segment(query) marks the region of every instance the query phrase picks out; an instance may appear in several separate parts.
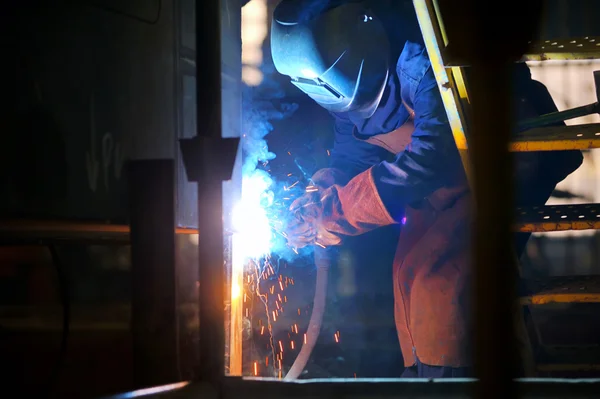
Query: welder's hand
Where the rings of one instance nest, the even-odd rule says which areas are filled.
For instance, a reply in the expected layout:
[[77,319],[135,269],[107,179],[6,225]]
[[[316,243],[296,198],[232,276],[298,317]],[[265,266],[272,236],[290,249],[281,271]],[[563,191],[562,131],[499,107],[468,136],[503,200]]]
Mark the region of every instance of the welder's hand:
[[290,211],[293,215],[292,220],[288,225],[286,231],[290,245],[299,248],[313,244],[322,247],[326,247],[340,244],[342,240],[338,235],[328,231],[325,226],[331,213],[328,209],[334,200],[331,196],[336,194],[331,189],[327,189],[307,193],[293,202],[290,207]]
[[365,233],[379,227],[397,223],[389,214],[377,192],[371,168],[356,176],[343,186],[335,184],[325,189],[307,193],[295,201],[290,208],[294,218],[286,230],[289,243],[298,247],[314,244],[323,247],[339,245],[343,236],[354,236]]

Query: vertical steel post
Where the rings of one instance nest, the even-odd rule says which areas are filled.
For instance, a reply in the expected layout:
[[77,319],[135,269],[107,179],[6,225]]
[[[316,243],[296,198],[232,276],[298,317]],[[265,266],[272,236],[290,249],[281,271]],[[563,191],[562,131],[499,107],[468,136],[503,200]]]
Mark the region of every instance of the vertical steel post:
[[135,385],[139,388],[175,382],[178,378],[178,358],[176,316],[175,216],[174,165],[173,160],[139,160],[128,163],[129,210],[130,214],[132,277],[132,324]]
[[[198,177],[199,274],[200,350],[199,378],[211,382],[217,382],[224,373],[224,291],[225,287],[224,274],[222,206],[222,182],[216,170],[220,165],[212,165],[203,161],[203,170]],[[204,150],[202,156],[205,161],[210,142],[217,142],[222,137],[221,102],[221,1],[196,1],[196,38],[197,128],[198,136],[212,141],[204,140]]]
[[475,218],[473,232],[475,349],[475,368],[478,379],[476,396],[482,399],[517,397],[515,378],[518,374],[519,362],[514,329],[513,310],[516,299],[515,286],[517,276],[512,253],[511,226],[513,217],[512,160],[508,148],[512,128],[511,89],[511,64],[518,60],[526,50],[528,41],[536,30],[541,8],[541,1],[520,2],[512,0],[490,4],[474,0],[464,1],[458,8],[456,1],[438,0],[449,42],[453,45],[447,49],[448,58],[465,59],[470,65],[469,81],[472,124],[469,139],[469,147],[473,168],[473,189],[475,201]]
[[180,139],[180,146],[188,180],[198,183],[199,272],[199,363],[196,375],[198,380],[208,383],[217,390],[224,375],[225,323],[224,300],[225,282],[224,275],[222,182],[231,179],[231,176],[240,138],[222,138],[221,69],[221,1],[196,1],[196,36],[197,60],[196,65],[197,97],[197,136],[191,139]]
[[470,139],[471,157],[473,164],[474,190],[476,213],[473,234],[473,250],[475,286],[474,317],[476,323],[475,338],[475,362],[477,376],[480,380],[477,396],[483,398],[513,398],[516,394],[512,380],[516,375],[517,361],[511,304],[516,300],[514,287],[516,276],[514,272],[510,227],[512,219],[512,192],[511,175],[512,165],[508,150],[510,126],[509,90],[510,82],[508,60],[493,60],[493,62],[475,62],[472,67],[470,80],[473,115],[472,134]]

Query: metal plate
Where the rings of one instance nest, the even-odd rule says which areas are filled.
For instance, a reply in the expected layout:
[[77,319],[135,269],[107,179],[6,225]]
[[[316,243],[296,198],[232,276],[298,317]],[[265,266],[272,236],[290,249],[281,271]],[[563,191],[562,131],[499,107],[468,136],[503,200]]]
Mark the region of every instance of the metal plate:
[[528,282],[532,294],[527,296],[521,297],[520,300],[523,305],[540,305],[552,303],[600,303],[600,276],[585,276],[581,277],[563,277],[540,281],[532,281]]
[[600,148],[600,123],[591,124],[567,126],[536,128],[519,133],[510,145],[510,150],[516,152],[545,151],[568,150],[585,150],[589,149]]
[[562,205],[534,207],[521,207],[517,208],[517,222],[515,225],[515,231],[524,232],[546,232],[555,231],[578,230],[600,229],[600,204],[583,204],[579,205]]

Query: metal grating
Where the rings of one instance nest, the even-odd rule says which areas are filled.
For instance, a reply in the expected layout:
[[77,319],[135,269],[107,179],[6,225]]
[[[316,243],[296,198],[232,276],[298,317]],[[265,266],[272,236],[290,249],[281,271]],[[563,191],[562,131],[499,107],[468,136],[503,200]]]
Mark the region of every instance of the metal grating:
[[543,151],[570,150],[584,150],[596,148],[600,148],[600,122],[593,124],[589,124],[566,126],[545,127],[530,129],[517,134],[510,146],[510,150],[516,152]]
[[565,60],[576,60],[595,59],[600,58],[600,37],[593,37],[588,36],[584,37],[552,40],[546,40],[542,42],[532,43],[530,51],[523,57],[523,61]]
[[549,206],[521,207],[517,208],[515,231],[524,232],[544,232],[574,230],[579,230],[600,229],[600,204],[583,204],[579,205],[561,205]]
[[532,294],[520,298],[521,304],[526,305],[540,305],[552,303],[600,303],[600,275],[596,276],[566,277],[552,278],[548,280],[536,280],[527,282],[529,290]]

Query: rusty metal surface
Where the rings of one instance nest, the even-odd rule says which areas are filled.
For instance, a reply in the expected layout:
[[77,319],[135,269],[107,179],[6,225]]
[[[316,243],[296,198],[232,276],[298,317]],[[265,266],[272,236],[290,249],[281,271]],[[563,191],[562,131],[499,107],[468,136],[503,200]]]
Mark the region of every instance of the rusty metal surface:
[[521,297],[520,300],[523,305],[541,305],[551,303],[600,303],[600,276],[585,276],[581,277],[566,277],[554,278],[542,281],[532,281],[528,282],[530,290],[532,294],[527,296]]
[[514,231],[527,232],[543,232],[573,230],[579,230],[600,229],[600,204],[583,204],[579,205],[562,205],[526,207],[521,207],[517,208],[517,220],[514,226]]
[[600,123],[566,126],[535,128],[519,133],[512,141],[510,145],[510,150],[516,152],[545,151],[570,150],[585,150],[589,149],[600,148]]

